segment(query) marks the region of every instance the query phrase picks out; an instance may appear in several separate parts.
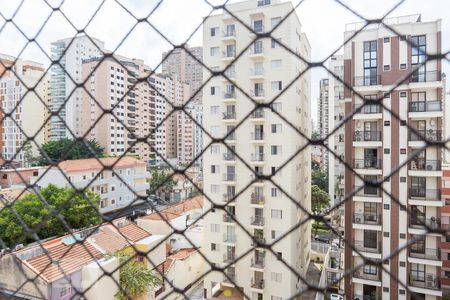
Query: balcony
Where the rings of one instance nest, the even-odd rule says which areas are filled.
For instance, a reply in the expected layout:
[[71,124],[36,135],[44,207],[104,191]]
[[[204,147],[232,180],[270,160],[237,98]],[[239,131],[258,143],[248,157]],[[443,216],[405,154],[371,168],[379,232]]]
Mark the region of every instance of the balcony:
[[229,235],[225,233],[223,235],[223,242],[226,243],[230,243],[234,244],[236,241],[236,236],[234,235]]
[[363,269],[359,269],[357,270],[353,273],[353,277],[356,278],[367,280],[376,281],[380,281],[381,279],[381,275],[380,277],[381,271],[377,266],[376,270],[376,274],[370,273],[365,273]]
[[379,295],[363,295],[355,294],[353,299],[358,300],[380,300],[382,299],[381,294]]
[[258,89],[256,90],[251,90],[251,96],[256,102],[262,100],[266,99],[265,98],[265,91],[262,89]]
[[223,256],[223,263],[229,264],[230,263],[234,262],[236,258],[236,257],[235,253],[225,253]]
[[418,218],[413,216],[414,217],[410,217],[410,223],[409,227],[412,228],[416,228],[420,229],[425,228],[429,230],[439,230],[440,228],[441,220],[438,218],[434,217],[427,219],[422,218]]
[[228,68],[230,69],[227,69],[224,73],[224,75],[227,77],[222,77],[222,81],[225,81],[226,82],[230,80],[233,81],[236,79],[236,72],[232,69]]
[[441,160],[427,160],[424,158],[414,158],[410,161],[409,166],[409,170],[432,171],[441,171]]
[[415,72],[413,72],[410,76],[410,82],[413,83],[426,82],[441,81],[441,72],[435,71],[427,71],[423,72],[417,71]]
[[356,142],[374,142],[381,141],[382,139],[382,132],[380,131],[359,131],[357,130],[353,135],[353,141]]
[[263,185],[265,181],[265,180],[261,178],[257,178],[263,175],[261,174],[263,173],[259,173],[257,174],[252,174],[251,173],[250,178],[253,183],[253,184],[258,185]]
[[251,288],[257,289],[261,290],[264,289],[265,284],[263,279],[258,279],[252,278],[251,283]]
[[236,276],[234,272],[225,271],[225,272],[227,276],[224,275],[224,282],[234,284],[235,281],[236,283]]
[[236,31],[234,30],[226,30],[222,32],[222,41],[235,41],[236,39]]
[[442,110],[442,102],[440,101],[416,101],[409,103],[409,109],[408,111],[412,113],[427,112],[441,112]]
[[260,236],[253,236],[252,239],[251,246],[253,247],[257,247],[258,245],[265,244],[266,242],[265,238],[264,238]]
[[228,162],[232,162],[236,161],[236,155],[234,153],[230,152],[228,153],[224,153],[223,156],[223,160]]
[[236,180],[236,174],[232,173],[224,173],[223,176],[223,181],[228,182],[235,182]]
[[259,79],[264,78],[264,69],[262,68],[258,68],[260,69],[250,69],[250,79]]
[[357,110],[357,114],[361,114],[368,115],[378,114],[382,113],[382,106],[377,104],[366,104],[360,103],[355,105],[354,104],[353,108],[356,112]]
[[257,216],[252,216],[250,220],[250,224],[254,226],[260,226],[260,227],[264,226],[265,221],[264,218],[265,217]]
[[260,109],[255,110],[250,116],[250,119],[254,121],[264,119],[265,115],[264,110]]
[[252,26],[252,30],[250,34],[261,33],[265,32],[264,31],[264,25],[260,25],[256,26]]
[[442,137],[442,132],[443,131],[439,130],[427,129],[429,130],[414,130],[417,132],[409,131],[409,141],[415,142],[416,141],[431,141],[429,142],[437,141],[441,141]]
[[223,100],[226,102],[235,102],[236,100],[236,92],[234,91],[230,92],[225,92],[223,95]]
[[441,257],[440,249],[433,248],[429,248],[415,249],[414,250],[410,248],[409,255],[410,257],[422,259],[432,260],[436,260],[440,261]]
[[222,119],[226,122],[236,122],[236,112],[225,112],[224,114],[223,112],[223,117]]
[[374,75],[372,76],[360,76],[354,77],[353,85],[356,87],[365,86],[371,86],[380,85],[381,83],[381,76],[379,75]]
[[252,153],[251,156],[251,162],[264,162],[264,153]]
[[251,196],[250,203],[254,205],[256,205],[263,206],[265,203],[265,197],[263,195],[255,193],[252,193]]
[[235,59],[236,57],[236,51],[223,51],[222,54],[222,60],[225,61],[231,61]]
[[263,47],[259,47],[252,46],[249,50],[249,57],[254,59],[263,58],[264,56],[264,49]]
[[440,290],[440,276],[436,275],[437,274],[425,273],[423,277],[419,278],[416,274],[410,273],[409,276],[409,282],[411,286],[420,288],[425,289],[436,290]]
[[264,142],[264,133],[262,132],[251,132],[251,138],[250,136],[251,141],[256,142]]
[[381,159],[373,158],[367,158],[363,159],[355,159],[353,162],[353,168],[356,169],[381,169],[382,165],[382,163]]
[[231,215],[230,215],[226,213],[225,214],[224,212],[223,217],[222,219],[224,223],[233,223],[235,222]]
[[265,258],[263,257],[253,257],[251,260],[251,266],[252,268],[263,269],[265,266]]
[[372,253],[381,254],[381,242],[372,243],[363,241],[354,241],[354,245],[353,243],[354,248],[360,252],[365,252]]
[[354,214],[353,223],[356,224],[375,225],[381,225],[381,215],[377,214],[363,213],[356,213]]
[[381,200],[382,193],[381,189],[374,186],[365,185],[363,186],[355,186],[355,190],[357,191],[353,197],[354,202],[355,201],[362,201],[377,202],[381,202],[382,198]]
[[225,193],[224,195],[223,193],[223,201],[229,205],[235,204],[234,203],[236,200],[235,195],[233,195]]
[[429,189],[420,187],[418,188],[410,188],[409,190],[409,194],[411,199],[419,200],[440,201],[441,199],[441,193],[440,189]]
[[236,133],[234,132],[230,133],[227,133],[227,137],[226,135],[225,141],[234,143],[235,141],[236,143]]

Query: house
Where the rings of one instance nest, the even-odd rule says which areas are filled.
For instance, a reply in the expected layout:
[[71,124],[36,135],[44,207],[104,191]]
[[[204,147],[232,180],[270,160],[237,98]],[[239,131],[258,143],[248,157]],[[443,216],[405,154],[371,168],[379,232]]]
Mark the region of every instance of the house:
[[142,201],[139,197],[146,198],[149,187],[147,180],[150,176],[146,169],[146,163],[133,157],[123,157],[91,158],[90,159],[68,160],[61,162],[56,166],[48,166],[39,169],[38,176],[33,178],[31,181],[41,187],[53,184],[59,187],[74,187],[78,189],[82,189],[87,188],[96,193],[100,196],[100,212],[105,213],[120,209],[133,203]]

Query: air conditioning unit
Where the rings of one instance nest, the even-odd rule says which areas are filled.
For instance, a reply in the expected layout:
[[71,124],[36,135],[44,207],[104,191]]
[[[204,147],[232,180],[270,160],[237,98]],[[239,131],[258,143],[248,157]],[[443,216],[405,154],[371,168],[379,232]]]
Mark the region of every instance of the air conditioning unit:
[[355,223],[361,223],[361,218],[355,218]]
[[426,170],[431,171],[433,170],[433,165],[431,164],[427,164],[426,166]]

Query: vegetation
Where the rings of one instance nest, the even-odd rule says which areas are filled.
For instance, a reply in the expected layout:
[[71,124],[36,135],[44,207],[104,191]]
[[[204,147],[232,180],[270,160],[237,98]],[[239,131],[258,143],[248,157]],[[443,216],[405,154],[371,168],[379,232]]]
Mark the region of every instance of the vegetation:
[[24,229],[23,221],[29,229],[35,231],[39,239],[44,239],[54,236],[59,236],[66,233],[67,229],[59,219],[51,211],[49,207],[55,210],[58,215],[62,217],[71,229],[77,229],[99,224],[101,219],[96,210],[90,203],[98,206],[99,202],[99,196],[90,191],[86,191],[84,195],[79,193],[72,189],[64,188],[59,188],[53,185],[41,189],[41,194],[50,207],[46,206],[37,194],[28,194],[21,199],[14,202],[10,208],[5,208],[0,211],[0,239],[9,247],[22,243],[27,243],[35,241],[32,234]]
[[146,294],[151,290],[149,289],[156,287],[160,282],[159,278],[141,262],[139,262],[130,257],[131,255],[121,252],[115,255],[117,256],[121,265],[119,279],[121,288],[115,296],[116,299],[121,300],[125,300],[130,299],[137,298]]
[[316,185],[321,189],[326,192],[328,192],[328,177],[326,173],[322,171],[313,171],[312,173],[311,182],[312,185]]
[[318,214],[322,212],[327,208],[329,207],[330,201],[329,195],[317,185],[312,185],[311,188],[311,209],[314,214]]
[[66,139],[62,139],[57,141],[51,141],[42,145],[41,150],[41,156],[35,159],[38,165],[48,165],[48,164],[66,160],[83,159],[97,157],[104,157],[104,148],[99,145],[97,141],[93,139],[89,140],[80,140]]
[[162,170],[154,170],[151,175],[150,182],[150,189],[149,194],[155,194],[159,197],[164,192],[172,190],[175,185],[177,184],[177,180],[173,179],[172,175]]

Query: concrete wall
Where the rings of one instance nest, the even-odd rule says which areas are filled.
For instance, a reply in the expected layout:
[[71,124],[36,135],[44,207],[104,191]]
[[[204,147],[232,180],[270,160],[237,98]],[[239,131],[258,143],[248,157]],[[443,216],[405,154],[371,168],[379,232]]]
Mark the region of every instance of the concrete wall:
[[93,262],[82,269],[82,289],[84,290],[88,289],[85,294],[85,298],[90,299],[114,299],[114,295],[117,293],[118,289],[117,283],[119,282],[119,271],[114,272],[111,276],[107,275],[100,277],[106,272],[111,272],[118,268],[119,262],[117,258],[112,258],[108,260],[102,260],[95,262]]

